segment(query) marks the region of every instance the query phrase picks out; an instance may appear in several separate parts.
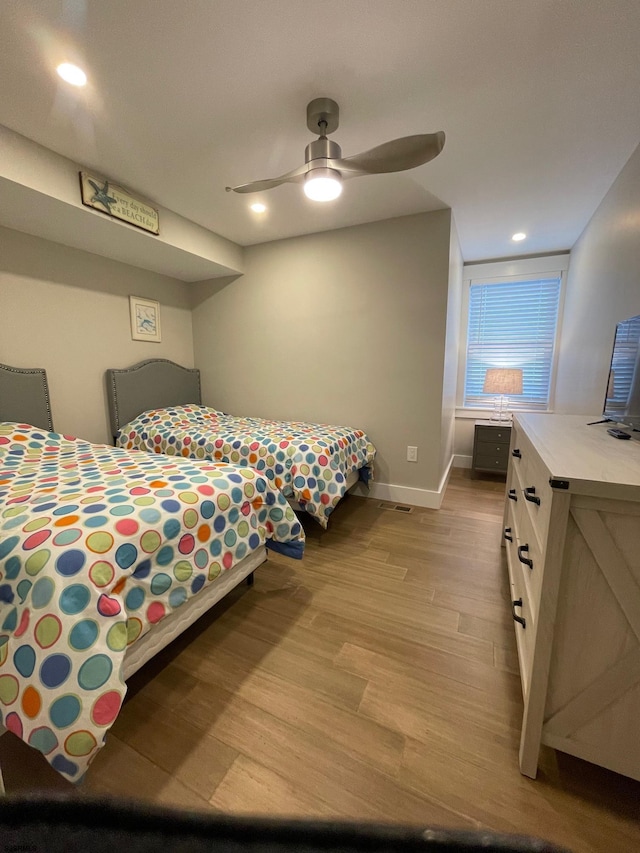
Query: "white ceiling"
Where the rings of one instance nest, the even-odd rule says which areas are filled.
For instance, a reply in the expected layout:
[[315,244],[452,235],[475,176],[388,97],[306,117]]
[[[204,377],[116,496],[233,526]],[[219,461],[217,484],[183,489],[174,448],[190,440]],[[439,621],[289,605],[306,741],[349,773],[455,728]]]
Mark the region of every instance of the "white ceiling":
[[[640,0],[217,0],[0,0],[0,123],[235,242],[245,245],[450,206],[453,210],[466,261],[570,248],[640,140]],[[226,186],[279,175],[303,163],[305,145],[314,138],[306,128],[306,103],[322,95],[339,102],[341,125],[333,136],[347,157],[398,136],[444,130],[448,140],[439,158],[411,171],[349,180],[339,200],[323,205],[305,199],[300,185],[284,185],[261,194],[269,212],[259,217],[247,207],[256,197],[224,192]],[[74,61],[86,70],[90,84],[82,91],[60,82],[53,69],[62,61]],[[514,245],[509,236],[519,229],[528,233],[528,241]]]

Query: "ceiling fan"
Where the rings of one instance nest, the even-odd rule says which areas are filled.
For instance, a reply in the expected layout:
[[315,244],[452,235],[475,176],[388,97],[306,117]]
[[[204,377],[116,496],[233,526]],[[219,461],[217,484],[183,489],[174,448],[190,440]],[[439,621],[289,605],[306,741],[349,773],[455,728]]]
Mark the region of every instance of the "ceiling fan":
[[339,105],[331,98],[316,98],[307,105],[307,126],[312,133],[320,133],[319,138],[305,146],[305,164],[281,176],[226,188],[227,192],[254,193],[270,189],[285,183],[304,183],[305,194],[315,201],[328,201],[338,197],[342,190],[342,181],[354,177],[408,170],[424,164],[437,156],[442,150],[445,140],[444,132],[406,136],[382,144],[362,153],[343,158],[340,146],[326,137],[335,131],[339,124]]

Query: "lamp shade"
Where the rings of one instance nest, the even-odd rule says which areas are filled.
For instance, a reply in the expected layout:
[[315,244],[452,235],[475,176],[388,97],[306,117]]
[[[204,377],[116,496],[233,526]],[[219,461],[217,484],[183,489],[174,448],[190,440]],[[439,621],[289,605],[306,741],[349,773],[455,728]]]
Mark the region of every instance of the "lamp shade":
[[523,394],[523,373],[522,369],[508,368],[491,368],[486,371],[483,389],[483,393],[490,393],[508,396],[515,395]]

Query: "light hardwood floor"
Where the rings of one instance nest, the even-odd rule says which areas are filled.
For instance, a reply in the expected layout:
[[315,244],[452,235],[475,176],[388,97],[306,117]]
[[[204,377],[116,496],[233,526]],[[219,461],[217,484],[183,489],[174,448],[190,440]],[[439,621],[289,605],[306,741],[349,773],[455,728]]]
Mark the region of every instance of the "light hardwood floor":
[[[308,546],[302,563],[275,556],[257,571],[254,588],[240,587],[131,680],[127,702],[78,793],[121,795],[182,807],[240,813],[350,818],[497,830],[541,836],[576,851],[640,851],[640,784],[544,747],[537,781],[524,778],[517,769],[522,703],[508,593],[506,565],[500,543],[504,483],[469,479],[468,472],[454,471],[440,511],[415,508],[407,514],[379,507],[379,501],[348,497],[335,512],[329,532],[307,521]],[[71,789],[40,757],[10,734],[0,740],[0,749],[8,791]]]

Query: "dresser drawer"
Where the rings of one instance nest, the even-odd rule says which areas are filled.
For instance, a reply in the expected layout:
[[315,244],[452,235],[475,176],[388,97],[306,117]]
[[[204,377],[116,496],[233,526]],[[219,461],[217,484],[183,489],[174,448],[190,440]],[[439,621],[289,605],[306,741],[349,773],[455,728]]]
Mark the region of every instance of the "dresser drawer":
[[505,526],[503,532],[504,541],[507,552],[507,556],[510,580],[511,581],[517,562],[518,530],[518,522],[515,504],[509,503],[505,515]]
[[530,606],[527,590],[518,567],[511,562],[510,580],[511,606],[515,632],[523,696],[526,703],[530,687],[535,641],[535,633],[536,621],[535,616]]
[[518,493],[518,502],[521,509],[525,508],[534,530],[541,550],[545,551],[551,512],[551,507],[553,492],[549,483],[549,472],[540,459],[525,435],[516,430],[512,446],[518,455],[512,456],[512,464],[515,475],[512,486],[516,486]]
[[544,568],[544,558],[527,509],[523,505],[524,501],[520,498],[514,506],[514,541],[512,546],[514,563],[518,566],[522,580],[526,589],[529,604],[533,617],[538,615]]
[[505,525],[503,533],[509,561],[510,573],[521,577],[524,583],[533,613],[537,615],[544,571],[544,556],[540,549],[532,530],[531,524],[526,512],[518,507],[518,503],[510,502],[505,515]]

